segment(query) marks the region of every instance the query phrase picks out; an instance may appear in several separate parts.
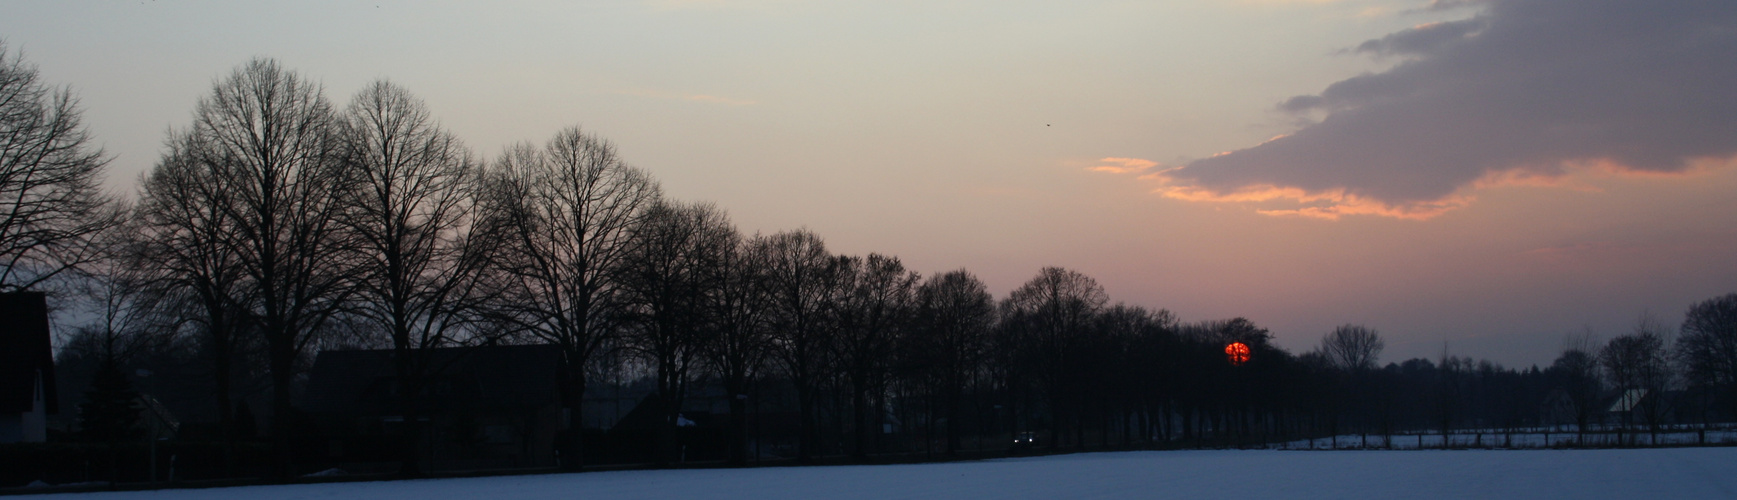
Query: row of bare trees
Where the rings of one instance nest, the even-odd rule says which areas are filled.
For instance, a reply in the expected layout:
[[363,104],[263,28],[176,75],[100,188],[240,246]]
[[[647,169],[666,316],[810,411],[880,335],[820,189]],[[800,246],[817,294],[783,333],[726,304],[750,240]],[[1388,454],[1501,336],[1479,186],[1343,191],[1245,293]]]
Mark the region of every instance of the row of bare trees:
[[[534,342],[558,346],[563,356],[559,398],[574,426],[592,375],[624,358],[655,380],[662,410],[662,457],[669,458],[683,397],[695,380],[716,375],[736,395],[769,376],[788,381],[797,397],[800,457],[841,450],[822,444],[825,423],[849,432],[847,452],[860,456],[877,450],[876,431],[897,399],[929,401],[928,421],[945,421],[949,452],[959,447],[968,390],[976,402],[1005,398],[1011,427],[1047,425],[1056,440],[1072,428],[1076,444],[1096,421],[1158,409],[1125,388],[1135,366],[1165,363],[1120,352],[1182,335],[1167,312],[1109,306],[1103,288],[1079,273],[1051,267],[997,304],[980,281],[963,270],[923,278],[895,257],[834,255],[808,230],[744,237],[715,206],[666,200],[648,174],[623,162],[609,142],[572,127],[544,143],[510,146],[493,161],[479,161],[407,91],[384,81],[366,86],[342,109],[330,103],[319,86],[270,60],[254,60],[218,81],[196,107],[191,125],[170,132],[162,159],[144,180],[137,204],[125,211],[103,266],[126,296],[124,310],[147,317],[135,329],[196,344],[208,364],[225,435],[233,436],[233,377],[244,354],[262,357],[269,384],[276,474],[289,474],[295,434],[293,389],[313,350],[325,345],[381,345],[392,349],[406,431],[400,449],[406,475],[419,472],[416,396],[434,371],[432,349],[496,342]],[[1267,333],[1241,320],[1203,329],[1190,353],[1217,361],[1211,345],[1231,336],[1260,346],[1260,366],[1285,357],[1265,344]],[[585,453],[580,432],[569,428],[559,448],[564,466],[577,467]],[[732,403],[733,459],[743,459],[745,405]],[[1182,352],[1146,345],[1146,354],[1178,357]],[[1197,394],[1192,401],[1219,403],[1217,396]],[[1117,320],[1124,336],[1110,339]]]
[[1601,342],[1590,332],[1567,336],[1562,353],[1546,368],[1514,369],[1445,353],[1437,360],[1414,359],[1378,368],[1371,362],[1383,346],[1377,333],[1357,325],[1345,325],[1326,335],[1319,349],[1300,358],[1332,369],[1317,385],[1326,390],[1321,399],[1326,406],[1330,433],[1390,434],[1397,430],[1435,429],[1445,434],[1458,429],[1498,429],[1545,428],[1579,434],[1579,443],[1587,443],[1588,433],[1615,431],[1622,443],[1635,444],[1634,433],[1646,432],[1654,444],[1667,425],[1709,425],[1737,420],[1737,391],[1731,371],[1737,361],[1737,293],[1701,301],[1686,310],[1684,323],[1675,331],[1651,315],[1644,315],[1630,331]]
[[[729,394],[730,460],[747,459],[747,394],[769,381],[788,385],[797,400],[798,456],[895,451],[879,435],[894,415],[956,453],[968,436],[1046,429],[1048,446],[1111,445],[1253,442],[1339,432],[1341,422],[1365,432],[1464,422],[1468,393],[1493,395],[1543,377],[1450,357],[1377,367],[1383,341],[1374,330],[1350,324],[1329,333],[1318,351],[1295,356],[1272,345],[1268,331],[1243,318],[1185,324],[1167,311],[1115,304],[1093,279],[1075,271],[1048,267],[999,301],[965,269],[922,276],[888,254],[836,255],[807,229],[744,236],[717,206],[666,199],[651,175],[624,162],[610,142],[572,127],[546,141],[509,146],[492,160],[480,160],[405,89],[384,81],[369,84],[341,108],[328,101],[321,86],[271,60],[254,60],[220,79],[197,104],[190,123],[167,134],[163,156],[142,180],[136,203],[124,205],[96,188],[106,157],[89,145],[70,94],[37,84],[34,70],[0,49],[1,164],[0,288],[30,291],[80,273],[100,319],[86,337],[112,360],[131,344],[156,342],[194,353],[206,368],[225,439],[236,440],[236,381],[262,375],[270,396],[275,475],[292,474],[296,381],[316,349],[339,344],[391,348],[406,431],[399,446],[405,475],[420,472],[417,398],[436,371],[434,349],[501,343],[554,344],[562,354],[558,397],[570,421],[558,447],[564,467],[578,468],[586,452],[577,427],[593,374],[626,370],[655,380],[661,420],[657,456],[670,461],[684,399],[693,385],[715,378]],[[1732,402],[1737,297],[1729,296],[1692,307],[1674,356],[1664,357],[1662,332],[1637,333],[1557,362],[1555,373],[1593,373],[1594,382],[1568,391],[1599,399],[1604,374],[1613,387],[1663,389],[1674,365],[1697,387]],[[1509,395],[1503,414],[1535,419],[1537,400]],[[1225,348],[1235,342],[1246,347],[1247,359],[1226,360]]]
[[[802,455],[816,450],[823,393],[836,384],[848,385],[858,455],[868,451],[870,421],[881,419],[897,351],[944,354],[951,395],[980,371],[993,308],[981,282],[961,270],[924,282],[893,256],[833,256],[814,233],[799,231],[744,238],[715,206],[667,201],[648,174],[623,163],[610,143],[572,127],[543,143],[511,146],[492,162],[480,162],[407,91],[384,81],[370,84],[341,109],[328,102],[319,86],[269,60],[254,60],[218,81],[198,103],[190,125],[170,132],[162,159],[143,180],[138,202],[115,215],[118,228],[97,244],[107,257],[88,268],[109,282],[113,317],[145,317],[107,335],[176,340],[197,348],[208,368],[225,438],[234,441],[233,378],[257,355],[269,382],[276,475],[289,475],[295,434],[293,388],[313,349],[332,344],[388,346],[392,350],[406,431],[401,446],[404,473],[418,473],[417,396],[430,377],[433,349],[496,342],[535,342],[558,346],[563,356],[559,396],[570,420],[581,413],[590,374],[625,353],[656,380],[664,411],[666,448],[689,384],[701,376],[717,376],[736,392],[774,371],[794,384],[801,413]],[[936,323],[935,350],[908,347],[918,316]],[[584,454],[579,432],[567,432],[560,450],[566,466],[577,467]],[[1100,288],[1093,297],[1058,329],[1075,328],[1104,298]],[[1058,299],[1026,299],[1033,318]],[[733,403],[732,418],[740,442],[745,406]]]
[[1655,440],[1662,426],[1668,422],[1706,424],[1716,420],[1725,421],[1737,415],[1737,294],[1729,294],[1695,303],[1685,313],[1684,323],[1675,331],[1650,315],[1643,316],[1631,331],[1600,343],[1588,333],[1570,337],[1549,371],[1554,374],[1577,427],[1585,430],[1596,423],[1601,413],[1617,408],[1623,430],[1642,423]]

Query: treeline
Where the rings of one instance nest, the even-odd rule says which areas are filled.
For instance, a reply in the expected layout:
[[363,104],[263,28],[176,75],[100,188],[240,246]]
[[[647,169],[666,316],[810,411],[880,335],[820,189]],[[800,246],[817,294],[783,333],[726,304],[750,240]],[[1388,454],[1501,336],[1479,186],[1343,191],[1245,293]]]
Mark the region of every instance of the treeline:
[[[1573,393],[1584,425],[1613,389],[1691,387],[1728,404],[1737,400],[1737,294],[1696,305],[1673,349],[1653,325],[1593,350],[1570,350],[1550,368],[1515,371],[1451,356],[1377,367],[1382,339],[1371,329],[1349,324],[1327,335],[1320,349],[1296,356],[1272,345],[1270,332],[1243,318],[1185,323],[1167,311],[1114,303],[1091,277],[1050,267],[999,300],[966,269],[923,276],[890,255],[836,255],[810,230],[743,235],[718,206],[668,199],[649,174],[624,162],[610,142],[574,127],[482,160],[431,116],[420,99],[388,81],[372,82],[339,108],[316,83],[269,60],[254,60],[219,79],[196,106],[190,123],[167,133],[162,154],[130,203],[101,193],[97,181],[107,157],[91,146],[69,93],[37,83],[35,69],[16,59],[0,59],[0,102],[6,103],[2,207],[18,215],[0,224],[0,285],[10,291],[52,289],[95,305],[64,351],[98,361],[97,381],[80,415],[88,439],[112,442],[129,438],[124,424],[141,410],[128,401],[128,360],[148,355],[202,368],[225,441],[233,443],[252,422],[236,416],[243,385],[268,389],[275,475],[289,476],[296,438],[294,389],[318,349],[340,346],[391,348],[405,430],[399,443],[403,474],[420,471],[417,397],[437,370],[431,353],[440,348],[521,343],[557,345],[561,352],[560,401],[577,427],[587,391],[603,373],[650,377],[663,401],[658,457],[672,461],[680,408],[691,387],[711,379],[736,396],[769,381],[787,384],[797,398],[799,457],[891,451],[876,437],[889,414],[916,415],[949,454],[961,450],[964,436],[1039,430],[1045,447],[1235,445],[1336,434],[1537,423],[1551,391]],[[729,403],[730,461],[746,461],[748,406],[734,396]],[[580,468],[584,434],[570,428],[559,444],[564,467]]]

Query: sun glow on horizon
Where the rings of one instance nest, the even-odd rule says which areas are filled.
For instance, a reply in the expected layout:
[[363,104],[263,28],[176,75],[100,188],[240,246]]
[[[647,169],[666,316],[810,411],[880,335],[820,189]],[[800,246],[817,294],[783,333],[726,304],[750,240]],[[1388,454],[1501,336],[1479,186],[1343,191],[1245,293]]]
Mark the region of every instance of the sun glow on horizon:
[[1232,342],[1225,347],[1224,351],[1230,364],[1234,366],[1240,366],[1248,362],[1251,357],[1251,350],[1249,346],[1241,342]]

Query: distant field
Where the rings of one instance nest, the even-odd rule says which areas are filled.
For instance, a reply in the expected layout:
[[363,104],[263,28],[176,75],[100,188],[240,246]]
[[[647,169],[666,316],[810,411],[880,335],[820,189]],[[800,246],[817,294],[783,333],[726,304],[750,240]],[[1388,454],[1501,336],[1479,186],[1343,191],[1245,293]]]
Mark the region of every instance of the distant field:
[[1737,447],[1699,448],[1568,450],[1283,451],[1247,450],[1098,453],[938,464],[605,472],[431,480],[342,483],[58,495],[42,497],[64,499],[392,499],[415,500],[470,499],[785,499],[986,498],[990,499],[1203,498],[1263,499],[1268,498],[1604,498],[1616,499],[1737,498]]

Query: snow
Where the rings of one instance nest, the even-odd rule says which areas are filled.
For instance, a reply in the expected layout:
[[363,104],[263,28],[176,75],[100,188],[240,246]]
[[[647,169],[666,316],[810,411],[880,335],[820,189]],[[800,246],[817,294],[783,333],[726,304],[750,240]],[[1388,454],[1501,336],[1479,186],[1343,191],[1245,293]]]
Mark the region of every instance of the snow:
[[1564,450],[1294,451],[1268,450],[1223,450],[1099,453],[935,464],[628,471],[401,481],[360,482],[54,495],[62,500],[227,499],[274,500],[363,498],[417,500],[471,499],[674,498],[741,499],[930,499],[979,498],[1010,499],[1177,498],[1601,498],[1624,499],[1677,498],[1737,498],[1737,447],[1703,448]]
[[[1609,431],[1600,431],[1582,436],[1572,431],[1553,431],[1509,432],[1501,430],[1492,430],[1484,432],[1457,431],[1449,436],[1452,448],[1540,448],[1563,447],[1619,447],[1619,434]],[[1737,431],[1725,430],[1708,430],[1703,434],[1690,430],[1674,430],[1652,435],[1643,428],[1620,437],[1631,445],[1647,446],[1670,445],[1682,446],[1706,444],[1724,445],[1737,444]],[[1351,434],[1337,436],[1336,445],[1339,449],[1375,448],[1412,449],[1443,448],[1443,435],[1427,434],[1395,434],[1390,445],[1385,444],[1385,438],[1378,434],[1361,435]],[[1282,443],[1272,446],[1281,449],[1326,449],[1335,447],[1335,438],[1325,437],[1311,440],[1301,440]]]
[[320,471],[303,475],[302,477],[338,477],[347,475],[347,471],[337,468],[331,468]]

